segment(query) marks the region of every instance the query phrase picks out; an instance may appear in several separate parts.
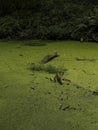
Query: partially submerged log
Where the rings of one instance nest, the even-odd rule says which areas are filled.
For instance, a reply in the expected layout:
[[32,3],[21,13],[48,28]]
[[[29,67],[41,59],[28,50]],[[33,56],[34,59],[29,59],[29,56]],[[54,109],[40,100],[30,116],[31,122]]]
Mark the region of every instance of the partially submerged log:
[[76,60],[79,61],[88,61],[93,62],[98,60],[98,59],[93,59],[81,58],[76,57]]
[[55,53],[51,55],[47,55],[41,60],[40,64],[45,64],[50,61],[59,56],[56,51]]

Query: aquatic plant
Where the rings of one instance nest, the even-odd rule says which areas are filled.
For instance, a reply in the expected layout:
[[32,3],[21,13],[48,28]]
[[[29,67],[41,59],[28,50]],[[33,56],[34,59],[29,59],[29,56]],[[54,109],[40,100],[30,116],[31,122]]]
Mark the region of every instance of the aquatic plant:
[[32,71],[42,71],[47,72],[52,74],[57,73],[63,72],[67,71],[67,69],[63,67],[56,67],[51,65],[47,65],[35,64],[33,63],[30,68]]

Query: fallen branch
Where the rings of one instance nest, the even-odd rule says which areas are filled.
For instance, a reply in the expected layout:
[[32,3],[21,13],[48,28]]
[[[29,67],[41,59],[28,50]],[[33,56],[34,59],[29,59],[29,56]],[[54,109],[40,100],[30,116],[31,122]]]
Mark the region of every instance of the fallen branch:
[[59,56],[56,51],[53,55],[46,55],[40,62],[40,64],[45,64],[50,61]]
[[93,91],[93,95],[96,95],[94,96],[98,95],[98,91]]

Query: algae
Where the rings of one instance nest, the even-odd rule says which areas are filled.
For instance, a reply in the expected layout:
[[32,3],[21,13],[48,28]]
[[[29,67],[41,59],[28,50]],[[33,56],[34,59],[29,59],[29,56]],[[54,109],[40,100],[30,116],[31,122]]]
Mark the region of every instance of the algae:
[[[47,44],[47,46],[24,46],[25,41],[7,41],[9,42],[0,41],[0,129],[3,130],[98,130],[98,96],[93,94],[98,88],[98,62],[88,62],[90,61],[82,62],[84,61],[78,62],[74,59],[77,57],[81,57],[84,59],[98,59],[98,44],[96,43],[88,44],[90,43],[82,43],[74,41],[45,41]],[[28,69],[31,63],[39,63],[40,59],[46,54],[50,52],[52,53],[56,51],[60,54],[60,58],[55,59],[47,64],[58,68],[62,65],[62,68],[67,68],[68,71],[64,74],[64,78],[70,79],[71,83],[69,84],[65,83],[61,86],[57,83],[52,83],[44,77],[49,77],[53,78],[54,74],[43,71],[32,71]]]

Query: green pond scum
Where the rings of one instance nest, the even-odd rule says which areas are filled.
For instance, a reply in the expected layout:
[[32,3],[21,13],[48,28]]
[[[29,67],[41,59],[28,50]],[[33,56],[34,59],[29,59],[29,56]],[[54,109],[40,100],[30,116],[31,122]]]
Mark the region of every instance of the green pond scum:
[[[39,40],[17,41],[5,41],[1,40],[0,43],[0,130],[98,130],[98,43],[85,42],[71,41],[43,41]],[[56,52],[60,55],[47,63],[43,65],[38,64],[46,55],[50,55]],[[61,79],[63,84],[61,86],[58,82],[54,82],[55,73],[60,72],[60,70],[64,72],[64,74]]]

